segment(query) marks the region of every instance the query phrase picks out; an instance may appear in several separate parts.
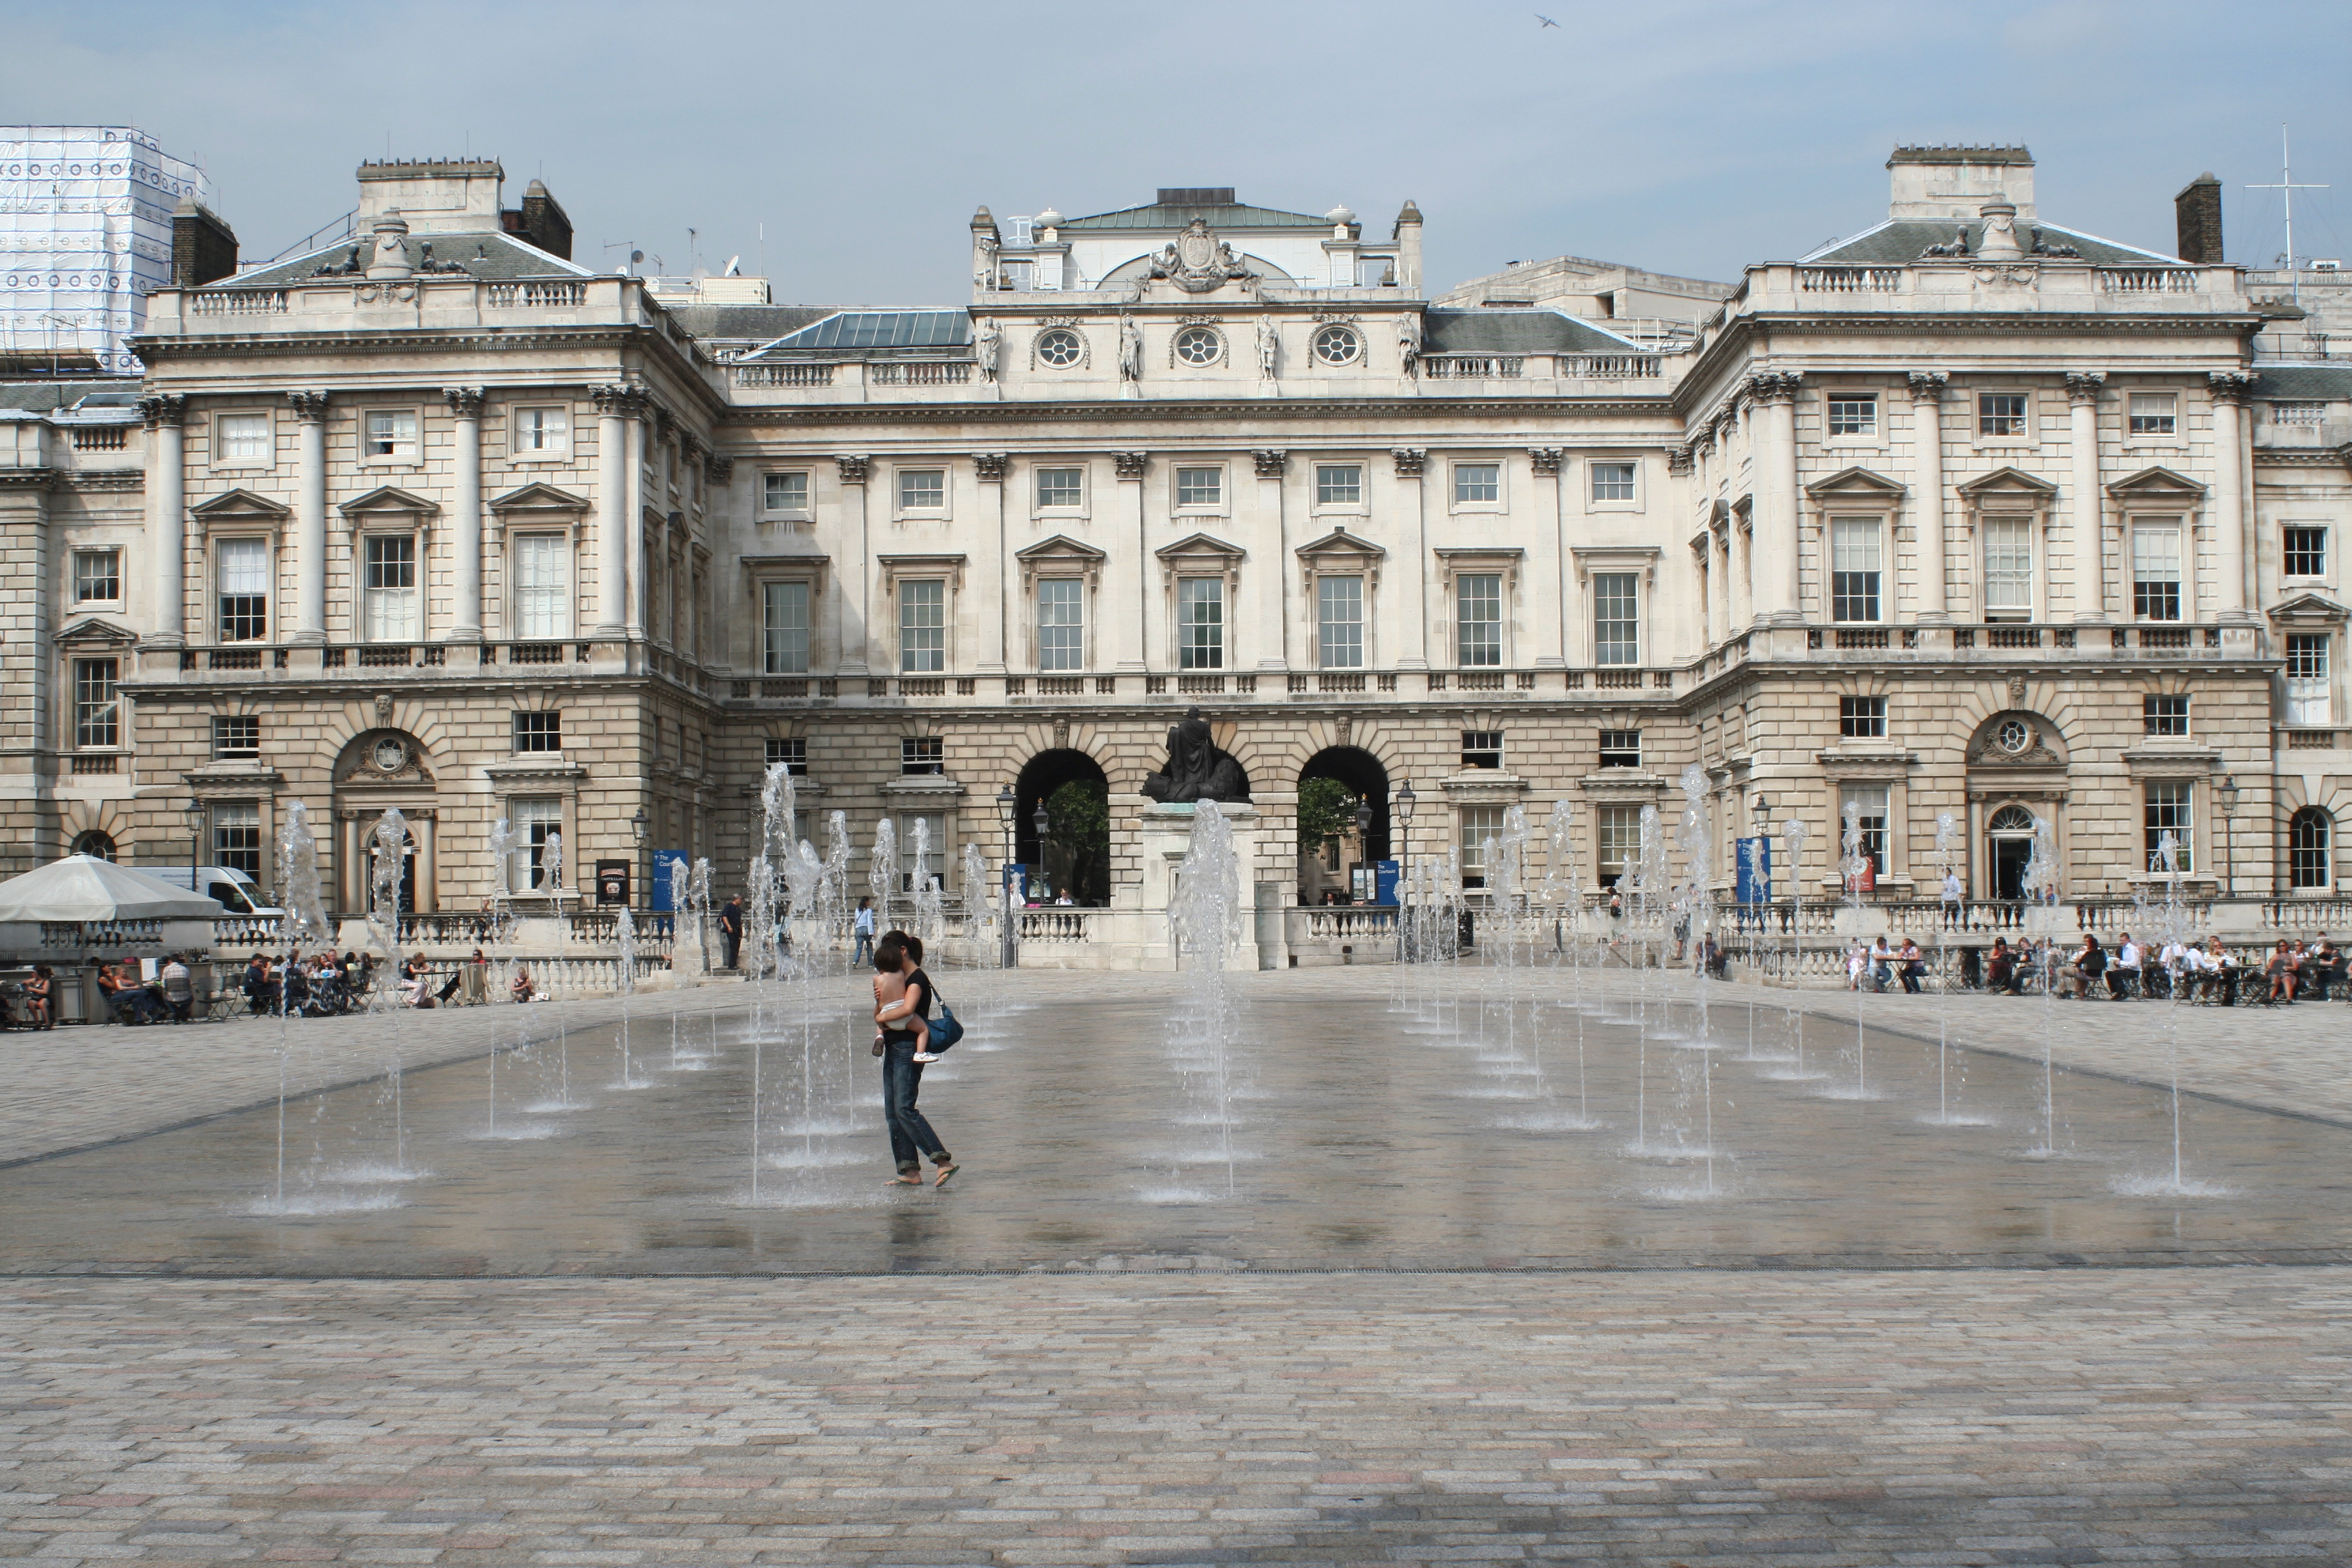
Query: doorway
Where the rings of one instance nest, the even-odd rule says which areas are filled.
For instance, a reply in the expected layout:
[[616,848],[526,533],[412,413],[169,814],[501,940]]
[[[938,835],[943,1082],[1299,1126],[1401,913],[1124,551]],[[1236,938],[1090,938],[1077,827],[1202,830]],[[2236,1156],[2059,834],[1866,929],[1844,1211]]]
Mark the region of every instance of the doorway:
[[2034,837],[2032,814],[2021,805],[2009,805],[1996,812],[1988,826],[1989,858],[1992,882],[1991,896],[2001,900],[2021,900],[2024,897],[2024,876],[2032,853]]

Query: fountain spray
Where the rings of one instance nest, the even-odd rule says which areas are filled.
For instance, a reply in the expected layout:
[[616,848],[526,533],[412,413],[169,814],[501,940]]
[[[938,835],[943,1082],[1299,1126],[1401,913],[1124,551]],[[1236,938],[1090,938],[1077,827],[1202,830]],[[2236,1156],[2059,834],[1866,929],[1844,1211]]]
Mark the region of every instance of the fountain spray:
[[[401,889],[408,832],[404,818],[397,808],[387,808],[372,832],[374,842],[371,882],[372,898],[368,920],[371,935],[383,955],[387,984],[376,988],[371,1011],[396,1005]],[[388,1047],[387,1084],[393,1100],[395,1138],[394,1168],[404,1170],[404,1107],[399,1047],[396,1042]]]
[[[1841,869],[1848,908],[1853,912],[1857,942],[1861,940],[1863,885],[1873,866],[1860,823],[1860,801],[1850,797],[1843,803]],[[1863,973],[1855,977],[1855,1041],[1857,1075],[1853,1099],[1868,1099],[1866,1074],[1865,999],[1868,989],[1867,977],[1874,977],[1871,952],[1864,947]]]
[[[1937,941],[1938,1007],[1938,1100],[1937,1123],[1948,1125],[1952,1122],[1948,1104],[1948,1026],[1951,976],[1949,968],[1948,942],[1951,921],[1958,917],[1958,906],[1947,900],[1942,905],[1946,918],[1940,925]],[[1955,815],[1948,811],[1937,814],[1936,839],[1939,880],[1953,873],[1953,856],[1960,835]]]
[[1790,993],[1786,1016],[1792,1037],[1795,1060],[1790,1079],[1804,1080],[1804,1012],[1801,1004],[1801,921],[1802,855],[1810,832],[1804,821],[1792,816],[1783,820],[1782,829],[1791,898],[1790,924],[1790,958],[1787,983]]
[[1244,935],[1240,863],[1230,828],[1215,801],[1197,802],[1188,850],[1178,868],[1168,912],[1171,942],[1179,968],[1191,977],[1184,1004],[1171,1019],[1171,1053],[1181,1058],[1193,1054],[1190,1042],[1177,1037],[1180,1029],[1206,1048],[1229,1197],[1234,1189],[1232,1125],[1233,1082],[1229,1051],[1238,1026],[1236,997],[1225,968],[1229,951]]
[[[2041,904],[2054,899],[2057,872],[2053,829],[2048,818],[2037,816],[2032,820],[2032,845],[2021,877],[2022,889],[2030,902]],[[2051,940],[2046,935],[2042,942],[2043,1014],[2045,1134],[2041,1154],[2053,1159],[2057,1153],[2054,1134],[2054,1075],[2052,1059],[2053,1010],[2057,975]]]
[[1696,944],[1696,959],[1693,968],[1698,1029],[1696,1048],[1699,1060],[1702,1101],[1704,1108],[1703,1148],[1705,1152],[1706,1192],[1711,1197],[1716,1191],[1712,1121],[1711,1063],[1713,1047],[1706,988],[1710,981],[1706,961],[1712,910],[1708,887],[1712,848],[1705,805],[1707,781],[1705,770],[1695,763],[1686,766],[1679,781],[1685,798],[1679,834],[1685,858],[1686,879],[1681,894],[1689,942]]
[[[321,900],[314,836],[308,824],[308,805],[298,798],[290,803],[278,836],[278,885],[288,909],[282,934],[294,953],[326,936],[329,928]],[[290,1055],[289,1020],[281,1004],[276,1141],[276,1203],[282,1211],[285,1199],[285,1149],[286,1109]]]

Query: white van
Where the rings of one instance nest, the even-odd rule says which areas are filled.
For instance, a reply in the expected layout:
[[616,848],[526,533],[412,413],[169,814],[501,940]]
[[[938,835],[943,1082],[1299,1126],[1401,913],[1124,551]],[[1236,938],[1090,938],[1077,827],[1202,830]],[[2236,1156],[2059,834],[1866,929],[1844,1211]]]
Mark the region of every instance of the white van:
[[236,869],[215,866],[137,866],[129,868],[142,875],[184,890],[192,889],[220,902],[226,916],[283,917],[285,910],[265,902],[262,891],[250,877]]

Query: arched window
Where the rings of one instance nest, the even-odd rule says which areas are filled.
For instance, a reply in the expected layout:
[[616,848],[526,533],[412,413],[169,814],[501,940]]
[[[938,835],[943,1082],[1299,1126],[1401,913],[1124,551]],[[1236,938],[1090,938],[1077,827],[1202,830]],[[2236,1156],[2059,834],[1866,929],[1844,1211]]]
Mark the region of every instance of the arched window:
[[1989,831],[1995,833],[2022,832],[2030,834],[2032,830],[2032,817],[2024,806],[2009,804],[1995,813],[1989,825]]
[[116,860],[118,852],[115,842],[107,833],[93,829],[83,832],[71,842],[70,854],[85,855],[110,861]]
[[2327,811],[2322,807],[2307,806],[2295,812],[2289,824],[2290,884],[2294,889],[2327,889],[2333,886],[2331,859],[2333,822]]

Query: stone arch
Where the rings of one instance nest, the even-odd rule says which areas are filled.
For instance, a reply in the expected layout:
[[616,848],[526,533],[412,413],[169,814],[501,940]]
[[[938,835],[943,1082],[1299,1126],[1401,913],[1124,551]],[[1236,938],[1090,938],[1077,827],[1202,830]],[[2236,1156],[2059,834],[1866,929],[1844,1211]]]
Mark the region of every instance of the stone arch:
[[1024,761],[1014,781],[1014,858],[1023,865],[1042,868],[1057,890],[1066,885],[1082,903],[1107,905],[1109,896],[1108,853],[1075,859],[1060,849],[1042,842],[1034,819],[1040,805],[1057,790],[1073,782],[1100,784],[1108,799],[1110,780],[1101,763],[1087,752],[1066,745],[1038,750]]
[[[100,838],[112,846],[113,852],[102,858],[121,861],[152,860],[152,857],[141,857],[135,819],[127,808],[128,802],[68,802],[62,810],[58,826],[67,854],[85,852],[79,847],[85,838]],[[184,852],[185,839],[180,846]]]
[[437,910],[439,805],[437,784],[426,741],[414,731],[393,724],[379,724],[359,729],[341,744],[331,768],[337,908],[343,910],[365,910],[369,901],[370,837],[387,808],[398,808],[407,824],[409,847],[403,876],[403,910],[429,914]]
[[2067,765],[2069,750],[2064,733],[2054,721],[2036,710],[2007,706],[1982,718],[1971,730],[1966,752],[1969,763],[2062,769]]

